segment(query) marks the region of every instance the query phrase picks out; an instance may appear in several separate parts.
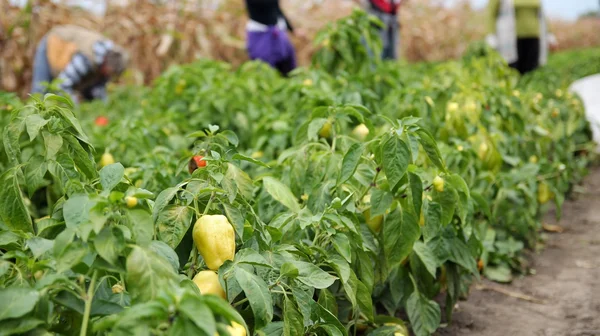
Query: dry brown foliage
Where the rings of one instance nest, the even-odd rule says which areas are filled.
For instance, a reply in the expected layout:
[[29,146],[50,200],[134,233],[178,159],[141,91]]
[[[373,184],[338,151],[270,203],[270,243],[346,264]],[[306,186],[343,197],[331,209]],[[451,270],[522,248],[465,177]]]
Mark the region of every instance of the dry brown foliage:
[[[242,0],[212,0],[222,4],[216,9],[206,1],[170,1],[165,5],[156,5],[147,0],[130,0],[126,6],[114,4],[117,0],[105,0],[108,9],[104,17],[96,16],[86,11],[65,5],[66,0],[58,4],[49,0],[30,1],[34,10],[28,11],[10,5],[5,1],[0,1],[0,89],[24,94],[29,90],[33,55],[37,43],[52,26],[71,23],[99,31],[130,50],[133,70],[125,80],[147,84],[172,64],[189,62],[200,57],[209,57],[238,64],[246,60],[244,27],[246,22],[245,8]],[[438,61],[459,56],[472,41],[480,39],[485,35],[485,18],[483,13],[475,11],[464,1],[450,8],[442,5],[442,0],[406,0],[400,18],[402,26],[401,38],[402,52],[405,58],[411,61]],[[349,13],[361,0],[311,0],[283,0],[284,9],[295,26],[306,32],[306,36],[293,38],[301,64],[307,64],[314,50],[310,38],[322,27]],[[561,50],[600,45],[600,19],[587,19],[576,22],[552,22],[553,30],[557,36]]]

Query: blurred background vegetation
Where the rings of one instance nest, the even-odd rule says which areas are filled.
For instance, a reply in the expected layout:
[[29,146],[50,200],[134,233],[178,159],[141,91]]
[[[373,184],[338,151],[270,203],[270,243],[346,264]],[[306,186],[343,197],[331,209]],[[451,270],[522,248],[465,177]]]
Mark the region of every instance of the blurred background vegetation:
[[[243,0],[180,0],[174,1],[128,0],[94,0],[91,4],[105,8],[103,15],[75,6],[82,0],[29,0],[25,6],[17,6],[9,1],[3,0],[0,4],[0,89],[25,95],[29,91],[33,54],[38,41],[54,25],[71,23],[100,31],[129,50],[132,56],[132,66],[123,80],[131,83],[148,84],[171,64],[186,63],[198,58],[211,58],[223,60],[238,65],[247,59],[245,48],[245,24],[247,20]],[[475,10],[467,0],[454,1],[452,5],[443,0],[411,0],[401,10],[401,47],[403,58],[409,61],[440,61],[460,56],[471,42],[482,39],[485,35],[485,14],[483,10]],[[307,64],[315,49],[312,40],[317,30],[339,18],[348,15],[353,7],[359,4],[360,0],[282,0],[283,8],[295,26],[303,28],[308,34],[302,38],[293,38],[301,64]],[[560,50],[600,46],[600,19],[592,12],[574,21],[551,19],[551,30],[557,37]]]

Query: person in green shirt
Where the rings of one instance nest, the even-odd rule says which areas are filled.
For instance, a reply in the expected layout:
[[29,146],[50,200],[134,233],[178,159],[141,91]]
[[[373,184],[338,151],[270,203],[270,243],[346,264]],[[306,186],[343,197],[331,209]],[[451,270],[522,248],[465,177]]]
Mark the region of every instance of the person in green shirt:
[[543,11],[541,0],[490,0],[488,4],[488,43],[497,49],[512,67],[516,69],[522,74],[532,71],[544,63],[547,57],[547,48],[548,37],[546,29],[546,22]]

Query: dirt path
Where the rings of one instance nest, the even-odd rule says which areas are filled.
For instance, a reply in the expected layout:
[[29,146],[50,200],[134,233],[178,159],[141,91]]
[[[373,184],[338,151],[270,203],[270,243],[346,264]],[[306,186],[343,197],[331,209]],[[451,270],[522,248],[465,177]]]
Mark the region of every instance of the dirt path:
[[[483,286],[496,286],[515,293],[520,293],[543,300],[542,304],[512,297],[495,291],[472,289],[468,302],[459,302],[458,307],[455,311],[453,323],[435,334],[441,336],[588,336],[600,336],[600,167],[594,167],[584,182],[585,192],[573,195],[576,198],[568,201],[564,205],[563,218],[558,224],[566,230],[560,234],[551,234],[543,251],[534,257],[533,264],[536,274],[515,280],[511,285],[505,286],[484,281]],[[546,223],[555,223],[553,213],[546,217]]]

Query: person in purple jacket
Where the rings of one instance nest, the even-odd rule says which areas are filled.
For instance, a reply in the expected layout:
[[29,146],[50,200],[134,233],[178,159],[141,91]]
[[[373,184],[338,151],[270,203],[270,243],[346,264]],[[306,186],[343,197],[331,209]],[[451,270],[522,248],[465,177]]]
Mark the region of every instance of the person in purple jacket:
[[281,74],[286,75],[291,71],[296,68],[296,57],[294,48],[286,31],[294,32],[294,29],[281,10],[279,4],[279,0],[245,0],[249,18],[246,29],[247,31],[247,48],[249,56],[251,60],[260,60],[270,65],[278,70]]

